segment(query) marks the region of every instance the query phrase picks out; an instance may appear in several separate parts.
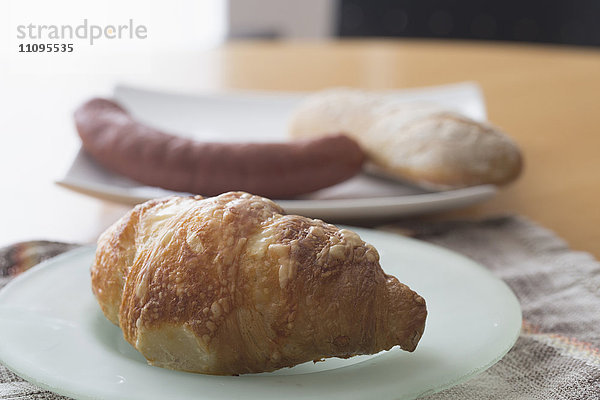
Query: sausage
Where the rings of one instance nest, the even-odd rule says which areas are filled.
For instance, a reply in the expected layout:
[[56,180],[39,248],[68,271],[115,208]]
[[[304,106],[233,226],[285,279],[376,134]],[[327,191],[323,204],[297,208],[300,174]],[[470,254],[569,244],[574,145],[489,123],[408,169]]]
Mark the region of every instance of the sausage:
[[95,98],[81,105],[74,113],[75,124],[85,150],[99,163],[106,168],[147,185],[158,186],[166,189],[210,196],[233,190],[244,191],[272,198],[287,198],[321,189],[343,181],[357,174],[361,169],[365,156],[357,143],[345,135],[339,134],[280,143],[234,143],[202,142],[166,133],[138,122],[120,105],[108,99]]

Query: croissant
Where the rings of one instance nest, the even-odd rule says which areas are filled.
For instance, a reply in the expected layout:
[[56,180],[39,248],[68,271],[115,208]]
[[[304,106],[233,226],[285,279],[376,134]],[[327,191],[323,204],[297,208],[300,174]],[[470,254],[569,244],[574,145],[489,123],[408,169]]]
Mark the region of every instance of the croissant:
[[371,354],[397,346],[412,352],[423,334],[427,311],[424,299],[381,269],[377,250],[363,242],[356,233],[316,220],[294,215],[286,215],[280,207],[268,199],[241,192],[230,192],[212,198],[192,197],[175,197],[153,200],[137,206],[101,235],[91,273],[93,291],[106,317],[121,328],[125,339],[153,365],[167,368],[208,374],[229,375],[270,371],[328,357],[346,358],[360,354]]

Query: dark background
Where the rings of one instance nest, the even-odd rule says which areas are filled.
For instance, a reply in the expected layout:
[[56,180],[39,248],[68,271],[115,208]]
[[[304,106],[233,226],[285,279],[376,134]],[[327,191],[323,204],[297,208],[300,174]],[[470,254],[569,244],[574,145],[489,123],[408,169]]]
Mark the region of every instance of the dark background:
[[339,0],[336,25],[336,35],[343,37],[400,37],[423,38],[474,39],[590,46],[600,46],[600,0],[549,1],[507,0],[503,1],[447,0]]

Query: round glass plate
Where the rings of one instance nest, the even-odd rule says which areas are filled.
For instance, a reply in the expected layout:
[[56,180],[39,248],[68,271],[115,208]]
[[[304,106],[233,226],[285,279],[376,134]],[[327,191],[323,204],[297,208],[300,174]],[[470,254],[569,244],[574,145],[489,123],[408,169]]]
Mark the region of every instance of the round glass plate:
[[143,357],[123,340],[121,330],[105,319],[91,292],[89,272],[95,248],[82,248],[57,257],[26,272],[0,291],[0,360],[19,375],[33,383],[58,393],[80,399],[228,399],[235,398],[256,399],[307,398],[350,399],[410,399],[435,392],[459,383],[491,366],[505,355],[515,342],[521,327],[521,313],[518,301],[509,288],[483,267],[462,256],[438,247],[390,233],[353,228],[366,241],[374,245],[380,251],[382,268],[426,298],[429,313],[425,332],[415,352],[409,353],[396,348],[379,354],[304,364],[270,373],[236,376],[212,376],[173,371],[147,365]]

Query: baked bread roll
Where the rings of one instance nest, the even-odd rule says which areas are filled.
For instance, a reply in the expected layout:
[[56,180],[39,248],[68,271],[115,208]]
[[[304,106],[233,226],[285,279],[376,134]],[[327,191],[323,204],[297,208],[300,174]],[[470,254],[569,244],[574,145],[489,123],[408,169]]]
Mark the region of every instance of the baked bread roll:
[[366,153],[370,162],[379,173],[404,180],[429,189],[440,190],[458,188],[483,184],[505,184],[515,179],[520,173],[522,166],[521,154],[515,142],[496,128],[434,105],[401,102],[388,95],[349,89],[336,89],[318,93],[308,97],[296,110],[290,121],[290,135],[295,138],[315,137],[331,132],[343,132],[356,139]]
[[378,252],[352,232],[322,222],[295,215],[285,215],[282,209],[270,200],[241,192],[230,192],[213,198],[175,197],[149,201],[136,207],[101,235],[91,273],[93,291],[106,317],[122,329],[125,339],[146,357],[149,363],[161,367],[201,373],[226,375],[269,371],[327,357],[350,357],[354,355],[375,353],[397,346],[413,352],[423,332],[427,312],[425,300],[380,268]]

